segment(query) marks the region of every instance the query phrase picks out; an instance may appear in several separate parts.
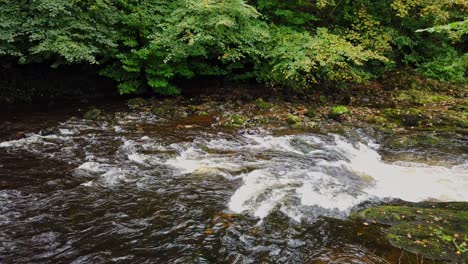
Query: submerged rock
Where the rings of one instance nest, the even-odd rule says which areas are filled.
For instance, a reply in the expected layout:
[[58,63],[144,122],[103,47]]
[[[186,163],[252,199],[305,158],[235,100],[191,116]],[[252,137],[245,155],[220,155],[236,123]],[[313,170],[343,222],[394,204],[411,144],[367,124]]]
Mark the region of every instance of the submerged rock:
[[306,141],[300,138],[294,138],[290,140],[290,145],[294,147],[296,149],[306,154],[316,149],[316,146],[314,146]]
[[57,135],[61,135],[60,129],[59,129],[56,127],[51,127],[53,128],[48,128],[41,130],[39,134],[42,136]]

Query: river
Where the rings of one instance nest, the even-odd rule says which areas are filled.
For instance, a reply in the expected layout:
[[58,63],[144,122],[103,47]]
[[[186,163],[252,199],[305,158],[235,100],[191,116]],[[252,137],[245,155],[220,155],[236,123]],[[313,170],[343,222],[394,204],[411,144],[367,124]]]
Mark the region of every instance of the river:
[[[112,113],[113,121],[96,122],[69,116],[71,112],[23,114],[17,119],[6,118],[10,126],[21,123],[20,127],[30,127],[24,137],[18,139],[6,138],[0,144],[0,262],[5,263],[344,263],[397,263],[402,251],[383,241],[370,243],[367,236],[360,236],[362,225],[348,219],[351,212],[372,204],[400,201],[416,202],[429,200],[444,201],[468,201],[468,157],[464,149],[424,150],[390,150],[383,148],[377,132],[363,128],[349,128],[343,133],[292,133],[258,129],[244,130],[213,128],[206,119],[164,120],[150,113],[130,110],[118,102],[102,106]],[[40,133],[36,125],[45,119],[52,120],[55,128],[52,133]]]

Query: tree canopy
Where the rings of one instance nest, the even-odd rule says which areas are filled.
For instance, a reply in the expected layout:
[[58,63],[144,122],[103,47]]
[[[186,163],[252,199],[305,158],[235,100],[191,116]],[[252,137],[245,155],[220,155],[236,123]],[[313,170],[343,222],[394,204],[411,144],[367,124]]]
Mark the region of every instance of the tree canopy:
[[63,64],[98,64],[102,74],[117,81],[120,94],[132,93],[151,89],[157,93],[167,95],[180,93],[180,89],[174,84],[174,80],[192,78],[196,76],[218,76],[231,79],[253,79],[267,84],[284,86],[293,89],[308,89],[322,85],[362,82],[394,67],[409,66],[429,77],[445,81],[466,82],[467,55],[465,46],[466,42],[468,3],[462,0],[425,1],[419,0],[384,0],[380,1],[288,0],[172,0],[0,0],[0,55],[2,61],[23,64],[42,62],[58,68]]

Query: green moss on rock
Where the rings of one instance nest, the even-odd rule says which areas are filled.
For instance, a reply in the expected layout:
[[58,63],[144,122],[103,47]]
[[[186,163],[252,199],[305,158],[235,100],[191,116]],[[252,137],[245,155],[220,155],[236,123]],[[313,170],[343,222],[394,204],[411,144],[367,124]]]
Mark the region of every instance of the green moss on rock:
[[414,127],[422,125],[425,121],[426,123],[429,118],[420,110],[415,108],[402,109],[398,109],[388,108],[383,111],[385,117],[396,122],[401,124],[405,126],[410,126]]
[[393,245],[415,253],[421,254],[428,258],[439,260],[446,260],[456,262],[468,259],[468,203],[450,203],[430,204],[426,203],[417,205],[388,205],[369,208],[353,214],[352,218],[365,221],[366,224],[375,223],[383,225],[384,231],[387,238]]
[[263,98],[259,98],[255,101],[255,105],[260,109],[264,110],[268,110],[272,108],[273,106],[273,104],[265,101],[264,102]]
[[101,109],[95,108],[94,107],[90,109],[83,115],[84,119],[92,120],[96,120],[102,113]]
[[301,118],[298,116],[292,114],[288,114],[286,117],[286,122],[291,126],[300,126],[302,122]]
[[340,117],[345,114],[349,114],[350,113],[349,109],[345,106],[340,105],[338,106],[337,106],[330,108],[329,113],[329,117],[332,118],[336,119]]
[[248,119],[249,118],[245,116],[240,114],[233,114],[227,119],[226,124],[227,125],[233,127],[245,127],[247,123]]
[[142,98],[132,98],[127,101],[128,106],[132,108],[137,108],[151,104],[148,101]]

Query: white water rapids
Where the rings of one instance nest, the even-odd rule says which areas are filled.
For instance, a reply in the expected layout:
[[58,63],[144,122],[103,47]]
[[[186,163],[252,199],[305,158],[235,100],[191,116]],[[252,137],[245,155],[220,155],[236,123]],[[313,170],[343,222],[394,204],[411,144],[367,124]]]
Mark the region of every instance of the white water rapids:
[[[297,221],[305,217],[322,215],[335,216],[345,216],[355,206],[365,201],[396,198],[412,202],[428,200],[447,201],[468,201],[468,164],[464,162],[450,167],[435,166],[403,161],[388,163],[382,160],[378,152],[379,146],[366,139],[359,143],[337,135],[322,136],[313,134],[274,136],[262,132],[254,135],[236,135],[200,132],[194,139],[185,142],[169,143],[155,135],[133,133],[129,134],[123,125],[112,127],[91,127],[76,121],[70,121],[60,125],[61,135],[43,136],[35,134],[23,139],[0,143],[0,151],[11,151],[20,150],[42,155],[49,158],[64,160],[76,165],[75,176],[83,178],[82,186],[98,186],[105,188],[126,184],[134,184],[137,188],[144,187],[146,180],[157,180],[166,177],[222,177],[230,181],[238,181],[240,186],[226,203],[231,212],[245,213],[264,219],[275,207]],[[105,146],[112,143],[115,149]]]

